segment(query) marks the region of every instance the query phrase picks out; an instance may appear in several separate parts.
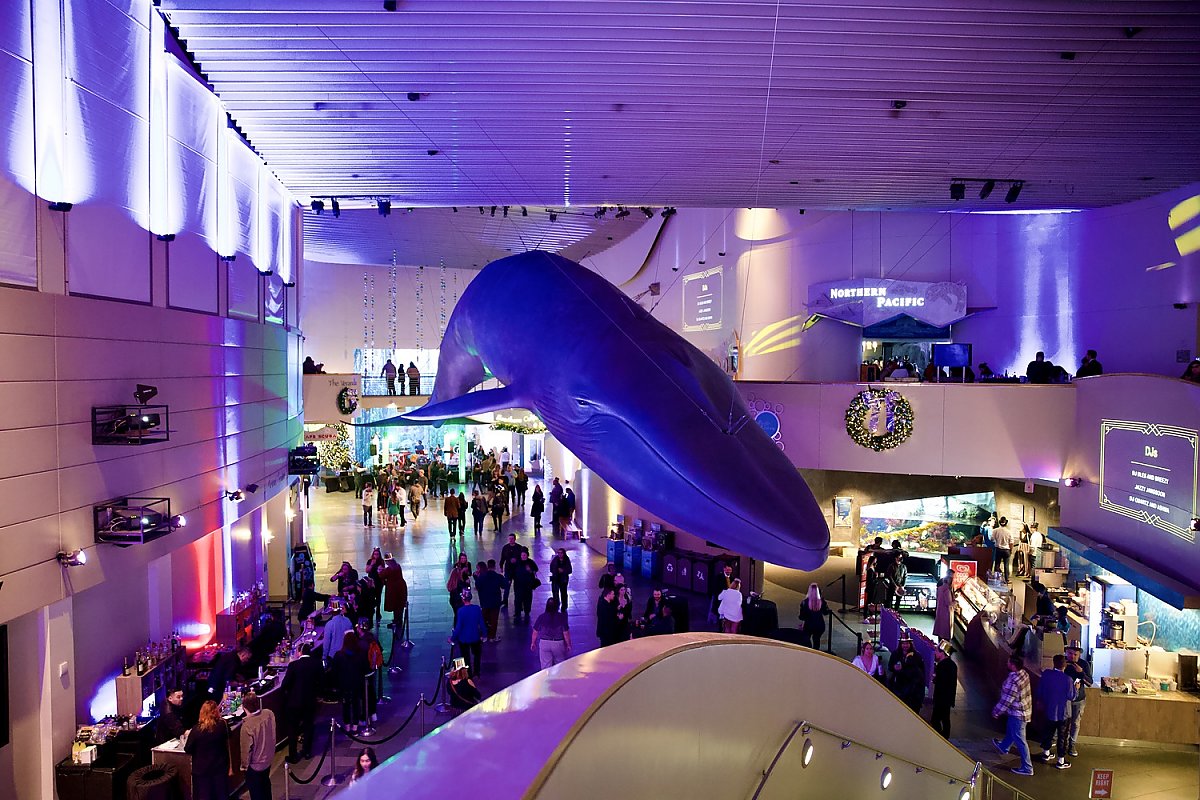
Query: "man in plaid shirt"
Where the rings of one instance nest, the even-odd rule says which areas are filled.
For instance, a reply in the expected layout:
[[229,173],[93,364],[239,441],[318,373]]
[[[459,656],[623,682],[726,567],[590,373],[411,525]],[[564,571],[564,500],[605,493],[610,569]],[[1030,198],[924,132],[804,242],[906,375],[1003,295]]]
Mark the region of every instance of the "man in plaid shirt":
[[993,739],[992,743],[1001,754],[1007,755],[1011,747],[1015,744],[1021,761],[1020,766],[1011,768],[1013,773],[1028,776],[1033,774],[1031,758],[1025,734],[1025,728],[1032,715],[1032,702],[1029,676],[1023,667],[1023,659],[1017,655],[1012,655],[1008,661],[1009,674],[1002,688],[1000,700],[994,708],[992,714],[997,720],[1002,715],[1007,715],[1005,739],[1001,740]]

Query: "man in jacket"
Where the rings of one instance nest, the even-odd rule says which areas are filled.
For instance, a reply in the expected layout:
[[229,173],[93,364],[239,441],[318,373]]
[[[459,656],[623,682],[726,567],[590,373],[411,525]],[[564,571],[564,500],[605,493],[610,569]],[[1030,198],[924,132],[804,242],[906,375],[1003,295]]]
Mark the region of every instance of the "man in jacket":
[[456,533],[461,536],[465,533],[458,529],[459,513],[458,497],[452,493],[447,493],[443,502],[443,510],[447,519],[449,535],[453,537]]
[[1065,674],[1073,680],[1074,694],[1071,706],[1071,719],[1068,743],[1068,755],[1073,758],[1077,756],[1076,744],[1082,715],[1086,702],[1086,687],[1093,685],[1093,678],[1090,664],[1082,658],[1082,649],[1078,640],[1071,642],[1065,650],[1066,655]]
[[1038,688],[1039,699],[1043,707],[1047,725],[1042,740],[1041,762],[1049,762],[1051,758],[1051,745],[1057,740],[1057,762],[1055,766],[1060,770],[1069,768],[1071,764],[1066,759],[1071,721],[1071,706],[1075,691],[1074,681],[1064,671],[1066,660],[1064,654],[1056,654],[1053,658],[1054,669],[1044,670],[1041,676]]
[[245,784],[251,800],[272,800],[270,770],[274,756],[276,743],[276,724],[274,713],[269,709],[263,709],[259,697],[252,691],[243,698],[243,708],[247,711],[240,730],[241,763],[245,771]]
[[907,553],[903,550],[897,550],[894,555],[890,570],[889,578],[892,606],[893,610],[900,611],[908,575],[906,560]]
[[1010,749],[1015,745],[1021,761],[1020,765],[1012,768],[1012,772],[1019,775],[1031,776],[1033,772],[1028,745],[1026,739],[1025,728],[1032,714],[1032,704],[1029,675],[1024,669],[1022,656],[1014,655],[1009,658],[1008,664],[1009,674],[1002,687],[1000,700],[993,709],[992,716],[997,719],[1007,714],[1006,734],[1003,740],[992,739],[992,743],[1002,755],[1007,755]]
[[894,694],[915,712],[919,713],[924,702],[926,687],[926,675],[924,662],[919,653],[915,650],[911,637],[906,633],[900,637],[898,648],[890,657],[887,671],[889,684]]
[[503,604],[503,595],[507,591],[508,583],[504,576],[496,572],[496,563],[494,559],[489,559],[487,563],[480,562],[475,580],[475,587],[478,595],[480,608],[487,628],[487,636],[486,641],[493,642],[499,641],[497,634],[498,619],[500,609]]
[[322,644],[323,648],[322,655],[326,663],[331,663],[334,654],[342,648],[345,633],[351,631],[354,626],[351,620],[345,616],[344,610],[340,610],[331,617],[323,631]]
[[[288,665],[281,686],[283,711],[288,741],[288,761],[293,764],[302,758],[309,760],[312,756],[313,741],[318,698],[317,693],[323,674],[323,668],[319,661],[311,655],[312,645],[307,643],[301,646],[300,657]],[[303,749],[298,745],[302,739]]]
[[[508,542],[502,549],[500,558],[504,577],[508,580],[510,585],[516,573],[521,551],[528,553],[528,548],[517,543],[515,534],[508,534]],[[504,591],[503,606],[507,609],[509,601],[510,586],[506,586]]]
[[452,636],[452,641],[459,646],[462,657],[466,660],[472,677],[479,675],[481,667],[482,643],[488,632],[481,609],[472,602],[472,593],[467,589],[462,592],[462,604],[458,610]]
[[558,548],[557,553],[551,560],[549,566],[552,597],[559,601],[559,609],[564,612],[567,610],[567,586],[572,570],[571,562],[564,548]]
[[387,627],[395,629],[397,621],[397,617],[403,613],[408,601],[408,587],[403,575],[403,569],[394,559],[390,552],[384,555],[384,564],[379,571],[379,576],[384,588],[384,610],[392,614],[393,620]]
[[935,667],[934,666],[931,726],[946,739],[950,739],[950,712],[954,705],[957,688],[957,666],[951,657],[953,650],[948,642],[943,642],[934,652]]

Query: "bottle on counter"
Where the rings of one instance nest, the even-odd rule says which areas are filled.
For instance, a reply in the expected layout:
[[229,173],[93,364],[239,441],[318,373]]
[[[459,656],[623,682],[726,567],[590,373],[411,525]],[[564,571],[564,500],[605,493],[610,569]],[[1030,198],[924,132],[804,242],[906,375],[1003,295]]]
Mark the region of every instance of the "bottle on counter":
[[122,676],[130,676],[130,666],[128,656],[124,657],[124,662],[122,672]]

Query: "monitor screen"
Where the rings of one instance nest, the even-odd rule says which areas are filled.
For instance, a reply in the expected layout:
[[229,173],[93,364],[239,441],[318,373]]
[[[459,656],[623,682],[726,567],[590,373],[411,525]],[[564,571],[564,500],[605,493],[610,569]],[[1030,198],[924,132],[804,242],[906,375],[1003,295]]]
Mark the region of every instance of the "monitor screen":
[[963,367],[970,366],[972,361],[972,345],[956,343],[933,344],[933,361],[936,366],[955,367]]

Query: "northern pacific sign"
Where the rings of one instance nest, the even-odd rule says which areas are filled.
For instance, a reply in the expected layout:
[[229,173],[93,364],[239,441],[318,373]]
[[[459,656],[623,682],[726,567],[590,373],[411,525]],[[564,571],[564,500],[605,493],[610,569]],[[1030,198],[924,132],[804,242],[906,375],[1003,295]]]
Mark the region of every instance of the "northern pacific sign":
[[814,284],[810,286],[808,307],[810,312],[865,327],[905,314],[928,324],[942,328],[967,316],[967,289],[965,284],[949,282],[931,283],[882,279],[863,279]]

